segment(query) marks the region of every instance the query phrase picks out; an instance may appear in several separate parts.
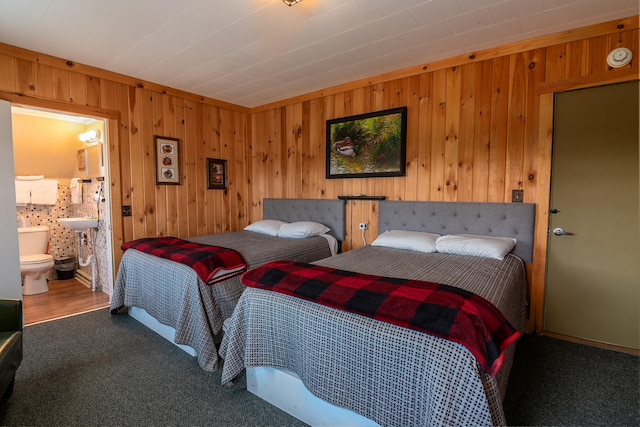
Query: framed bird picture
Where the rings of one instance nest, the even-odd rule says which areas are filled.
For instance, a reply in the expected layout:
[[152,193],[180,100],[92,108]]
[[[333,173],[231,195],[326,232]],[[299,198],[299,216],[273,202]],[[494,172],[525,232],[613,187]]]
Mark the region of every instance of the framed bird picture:
[[326,178],[353,178],[406,176],[406,147],[407,107],[402,107],[382,111],[336,119],[326,120]]
[[160,136],[154,136],[155,143],[156,173],[156,184],[180,184],[180,170],[179,147],[179,140],[175,138],[164,137]]

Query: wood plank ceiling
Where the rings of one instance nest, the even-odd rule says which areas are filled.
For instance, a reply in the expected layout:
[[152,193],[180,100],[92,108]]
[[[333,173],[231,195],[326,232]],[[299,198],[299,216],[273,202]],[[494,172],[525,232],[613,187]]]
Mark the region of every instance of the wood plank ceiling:
[[638,0],[305,0],[290,8],[280,0],[223,1],[197,0],[170,1],[144,0],[77,1],[69,0],[12,1],[0,1],[0,42],[73,61],[238,105],[251,108],[349,82],[449,57],[638,14]]

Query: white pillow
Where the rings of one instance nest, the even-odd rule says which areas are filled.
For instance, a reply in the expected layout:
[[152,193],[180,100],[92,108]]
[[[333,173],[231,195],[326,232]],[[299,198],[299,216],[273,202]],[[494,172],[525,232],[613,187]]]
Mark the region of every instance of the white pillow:
[[415,251],[429,253],[435,252],[436,248],[435,244],[437,239],[440,235],[431,233],[402,230],[389,230],[379,235],[371,244],[373,246],[380,246],[398,249],[410,250]]
[[247,231],[251,231],[272,236],[278,236],[278,230],[284,225],[288,222],[277,220],[261,220],[253,223],[243,229]]
[[493,258],[501,260],[513,249],[516,243],[516,239],[504,237],[487,236],[462,234],[456,235],[447,235],[439,237],[436,242],[436,248],[437,252],[452,254],[476,256],[480,257]]
[[284,224],[278,231],[278,237],[289,238],[301,238],[312,237],[327,233],[331,229],[324,225],[313,221],[300,221]]

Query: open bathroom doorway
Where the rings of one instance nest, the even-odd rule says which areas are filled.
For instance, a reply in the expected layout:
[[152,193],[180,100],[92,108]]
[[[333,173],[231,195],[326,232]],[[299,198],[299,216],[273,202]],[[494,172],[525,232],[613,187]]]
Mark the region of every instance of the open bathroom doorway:
[[[40,178],[56,180],[58,184],[58,194],[54,203],[16,203],[16,218],[18,227],[46,225],[49,229],[48,253],[55,259],[55,267],[47,271],[48,292],[23,296],[26,325],[64,317],[108,306],[113,282],[112,238],[110,232],[110,197],[108,157],[108,120],[59,111],[12,105],[12,121],[15,176],[22,179]],[[64,226],[58,218],[86,217],[97,218],[97,227],[78,232]]]

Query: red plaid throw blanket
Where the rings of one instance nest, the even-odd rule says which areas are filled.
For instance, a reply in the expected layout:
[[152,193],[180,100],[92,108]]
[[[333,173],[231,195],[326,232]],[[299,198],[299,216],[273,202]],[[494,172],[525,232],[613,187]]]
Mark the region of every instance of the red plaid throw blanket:
[[187,265],[192,268],[203,281],[208,284],[214,284],[240,274],[246,271],[247,265],[241,255],[233,249],[195,243],[172,237],[161,237],[159,238],[141,238],[122,245],[122,250],[133,249],[156,256],[164,258]]
[[241,281],[247,286],[269,290],[319,303],[326,306],[351,312],[396,325],[428,333],[463,345],[475,356],[482,369],[494,377],[504,360],[504,350],[516,341],[521,335],[490,302],[470,292],[450,286],[421,281],[369,275],[298,262],[288,261],[276,261],[264,265],[244,274]]

